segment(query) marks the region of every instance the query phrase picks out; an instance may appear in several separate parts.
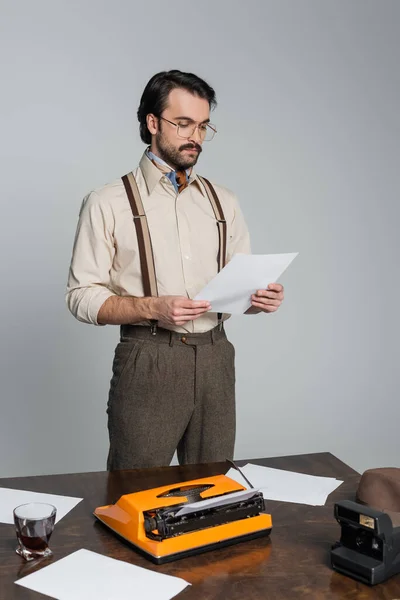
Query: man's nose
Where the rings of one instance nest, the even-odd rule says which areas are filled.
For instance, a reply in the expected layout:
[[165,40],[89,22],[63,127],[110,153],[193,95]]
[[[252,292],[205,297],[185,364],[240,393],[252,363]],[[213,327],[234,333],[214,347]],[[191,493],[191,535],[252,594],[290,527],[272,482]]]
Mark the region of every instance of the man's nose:
[[201,146],[202,144],[202,140],[199,132],[199,128],[197,127],[196,127],[193,132],[189,139],[191,141]]

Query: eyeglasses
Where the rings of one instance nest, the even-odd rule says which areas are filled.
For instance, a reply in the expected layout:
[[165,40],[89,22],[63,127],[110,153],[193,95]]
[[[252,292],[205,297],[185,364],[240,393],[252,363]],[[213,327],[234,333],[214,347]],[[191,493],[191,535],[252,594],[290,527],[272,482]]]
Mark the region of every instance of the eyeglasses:
[[177,124],[163,117],[159,117],[160,119],[165,121],[176,127],[177,136],[183,139],[187,139],[193,137],[197,128],[201,141],[211,141],[214,137],[217,132],[215,125],[208,123],[197,124],[189,123],[181,123]]

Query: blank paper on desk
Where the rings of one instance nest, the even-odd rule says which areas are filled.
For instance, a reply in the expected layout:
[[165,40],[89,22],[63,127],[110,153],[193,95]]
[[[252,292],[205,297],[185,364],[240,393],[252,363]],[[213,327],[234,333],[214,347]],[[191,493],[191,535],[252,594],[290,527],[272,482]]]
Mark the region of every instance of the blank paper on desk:
[[[342,484],[343,482],[334,478],[317,476],[299,473],[256,465],[249,463],[240,469],[253,486],[261,491],[265,499],[313,505],[324,505],[329,494]],[[246,487],[248,487],[247,483],[238,471],[234,469],[230,469],[226,475]]]
[[182,579],[160,573],[105,556],[85,549],[81,549],[56,562],[49,565],[15,582],[17,584],[59,600],[120,600],[124,598],[129,598],[137,600],[170,600],[184,589],[189,584]]
[[8,488],[0,488],[0,523],[14,524],[13,509],[20,505],[33,502],[38,502],[52,504],[57,508],[56,523],[77,505],[83,499],[73,497],[51,494],[12,489]]
[[211,311],[216,312],[235,314],[243,314],[251,305],[251,295],[260,289],[266,289],[270,283],[275,283],[294,259],[298,253],[256,255],[236,254],[226,266],[208,283],[194,299],[211,301]]

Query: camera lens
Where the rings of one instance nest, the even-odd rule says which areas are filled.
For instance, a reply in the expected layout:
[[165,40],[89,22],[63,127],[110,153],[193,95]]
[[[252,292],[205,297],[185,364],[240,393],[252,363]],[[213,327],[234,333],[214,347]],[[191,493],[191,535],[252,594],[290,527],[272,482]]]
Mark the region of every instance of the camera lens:
[[356,545],[359,547],[363,546],[365,542],[366,535],[364,531],[361,531],[356,537]]

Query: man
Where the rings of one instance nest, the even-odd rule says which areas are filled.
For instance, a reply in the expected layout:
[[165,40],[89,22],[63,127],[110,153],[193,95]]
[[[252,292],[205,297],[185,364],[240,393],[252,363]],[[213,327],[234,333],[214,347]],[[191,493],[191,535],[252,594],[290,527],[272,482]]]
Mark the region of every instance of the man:
[[[148,146],[136,171],[91,193],[84,199],[78,224],[70,270],[67,293],[68,308],[78,320],[97,325],[121,325],[121,340],[116,349],[107,411],[110,446],[107,466],[109,470],[168,465],[176,449],[180,464],[217,461],[233,457],[235,433],[235,391],[234,348],[226,337],[222,322],[230,315],[219,315],[213,312],[209,302],[191,300],[235,253],[250,253],[248,232],[236,198],[232,192],[197,175],[194,170],[205,141],[211,141],[217,129],[210,122],[210,110],[216,106],[215,91],[196,75],[175,71],[157,73],[148,83],[143,93],[138,111],[141,139]],[[267,290],[258,290],[252,297],[252,307],[248,312],[275,312],[283,300],[283,287],[272,283]]]

